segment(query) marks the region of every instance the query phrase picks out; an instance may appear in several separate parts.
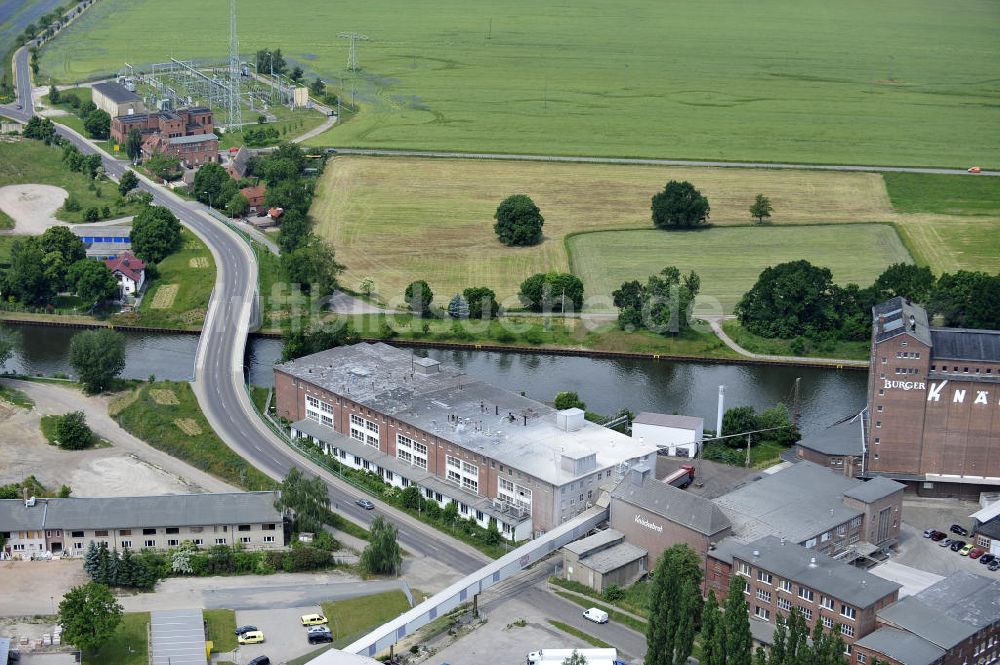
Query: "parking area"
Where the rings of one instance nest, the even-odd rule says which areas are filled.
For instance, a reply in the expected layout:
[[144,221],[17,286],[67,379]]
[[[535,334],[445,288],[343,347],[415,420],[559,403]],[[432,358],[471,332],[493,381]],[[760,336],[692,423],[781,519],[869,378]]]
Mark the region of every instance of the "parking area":
[[991,571],[977,560],[962,556],[948,547],[941,547],[939,543],[923,537],[924,529],[931,528],[945,532],[949,538],[957,538],[971,544],[974,538],[958,536],[949,532],[950,525],[957,524],[968,529],[972,527],[969,515],[979,510],[979,504],[972,502],[961,502],[950,499],[909,498],[904,500],[903,511],[903,521],[898,554],[891,559],[895,562],[937,575],[945,576],[960,571],[972,572],[981,575],[1000,578],[1000,571]]
[[305,614],[321,613],[322,609],[317,604],[294,608],[246,610],[236,611],[237,626],[252,625],[264,633],[265,640],[262,644],[238,646],[238,656],[232,662],[245,663],[256,656],[266,655],[275,663],[285,662],[315,650],[320,645],[309,645],[307,638],[307,629],[301,625],[300,617]]

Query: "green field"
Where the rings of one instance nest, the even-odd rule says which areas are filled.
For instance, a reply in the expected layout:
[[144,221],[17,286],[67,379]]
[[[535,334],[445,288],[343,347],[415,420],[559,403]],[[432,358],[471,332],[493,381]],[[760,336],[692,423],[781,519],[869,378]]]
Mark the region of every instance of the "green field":
[[207,609],[202,612],[207,625],[207,638],[213,642],[213,652],[218,653],[232,652],[237,646],[237,642],[235,632],[236,626],[235,611],[227,609]]
[[187,229],[182,228],[182,249],[166,258],[158,264],[159,275],[148,289],[139,308],[138,316],[131,314],[118,315],[117,321],[121,323],[133,323],[155,327],[186,328],[199,328],[203,322],[211,292],[215,283],[215,265],[210,251],[200,239]]
[[[516,0],[499,5],[481,0],[386,0],[382,2],[299,0],[293,9],[263,0],[243,0],[239,6],[239,39],[245,53],[274,46],[349,99],[355,91],[363,112],[314,142],[338,145],[741,160],[997,166],[1000,141],[1000,92],[996,87],[1000,42],[996,37],[1000,6],[992,0],[888,0],[884,2],[799,0],[721,1],[715,3],[580,0],[570,5]],[[40,78],[71,82],[115,72],[127,61],[139,67],[170,58],[219,58],[227,55],[227,4],[177,0],[104,0],[42,51]],[[372,39],[359,45],[360,73],[346,73],[348,44],[335,36],[343,30],[359,31]]]
[[989,215],[998,218],[998,230],[1000,230],[1000,178],[968,175],[940,175],[905,173],[885,173],[883,176],[892,205],[898,211],[908,213],[932,213],[954,215]]
[[[39,141],[25,139],[12,142],[0,142],[0,187],[27,183],[52,185],[61,187],[77,198],[81,206],[80,212],[67,212],[61,209],[56,214],[56,218],[70,222],[82,222],[87,207],[95,206],[99,208],[110,207],[113,217],[132,215],[139,209],[134,205],[118,205],[119,197],[116,185],[110,181],[98,184],[102,196],[97,197],[97,191],[87,189],[92,180],[82,173],[71,171],[62,161],[61,148],[45,145]],[[0,229],[4,224],[0,219]]]
[[97,653],[83,653],[82,665],[148,665],[148,627],[150,620],[150,613],[144,612],[123,614],[122,621],[111,638]]
[[694,269],[701,278],[700,302],[715,298],[728,314],[743,294],[750,289],[763,269],[787,261],[803,259],[831,269],[836,282],[842,284],[853,282],[867,287],[887,266],[897,262],[911,262],[910,256],[891,225],[855,225],[717,228],[684,232],[668,232],[652,230],[589,233],[573,236],[567,241],[574,273],[582,279],[590,295],[609,295],[625,281],[636,279],[642,281],[668,265],[676,265],[683,273]]
[[383,624],[410,609],[410,605],[403,591],[396,590],[321,604],[324,614],[329,620],[329,627],[334,634],[334,647],[342,647],[376,627]]

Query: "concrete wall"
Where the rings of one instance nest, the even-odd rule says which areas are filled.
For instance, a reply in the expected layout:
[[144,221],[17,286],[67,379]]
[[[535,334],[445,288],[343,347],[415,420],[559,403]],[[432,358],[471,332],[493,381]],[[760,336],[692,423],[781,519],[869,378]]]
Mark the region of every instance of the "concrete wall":
[[670,455],[676,455],[678,444],[696,444],[692,446],[697,452],[699,446],[695,443],[702,439],[704,430],[693,430],[640,423],[633,423],[632,438],[642,439],[647,443],[667,448]]

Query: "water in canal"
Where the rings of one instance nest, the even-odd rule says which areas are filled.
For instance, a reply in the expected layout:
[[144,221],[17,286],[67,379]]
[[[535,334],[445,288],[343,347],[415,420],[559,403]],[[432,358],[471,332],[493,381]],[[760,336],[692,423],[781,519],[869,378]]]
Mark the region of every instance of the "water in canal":
[[[462,368],[468,375],[542,401],[551,401],[560,390],[576,390],[592,412],[612,413],[625,406],[634,411],[656,411],[705,417],[707,427],[714,427],[718,385],[726,385],[726,406],[750,405],[760,409],[791,401],[795,378],[801,377],[800,394],[803,432],[813,431],[861,409],[865,403],[866,373],[860,371],[753,365],[735,365],[638,359],[616,359],[473,351],[429,350],[416,352]],[[128,359],[123,376],[143,380],[152,374],[161,379],[188,380],[192,377],[197,336],[180,334],[125,333]],[[4,369],[25,373],[51,375],[57,372],[71,373],[68,363],[69,340],[77,330],[37,326],[9,326],[21,334],[15,356]],[[281,340],[253,339],[248,346],[247,363],[249,379],[257,385],[273,385],[272,365],[280,355]]]

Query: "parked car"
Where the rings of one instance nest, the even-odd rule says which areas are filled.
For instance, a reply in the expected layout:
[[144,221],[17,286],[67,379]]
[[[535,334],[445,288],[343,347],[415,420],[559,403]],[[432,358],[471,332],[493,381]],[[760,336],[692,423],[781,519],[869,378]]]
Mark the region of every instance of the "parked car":
[[966,544],[958,551],[961,556],[969,556],[972,551],[973,551],[974,547],[972,544]]
[[957,524],[953,524],[950,528],[951,532],[961,536],[968,536],[969,534],[968,530],[961,526]]
[[235,631],[236,636],[249,632],[258,630],[257,626],[249,625],[239,626]]
[[973,559],[977,559],[981,557],[986,551],[981,548],[977,547],[973,547],[973,549],[969,553],[969,558]]
[[238,643],[242,645],[263,643],[265,638],[263,632],[258,630],[250,631],[242,634],[237,637]]
[[927,528],[923,533],[923,537],[926,538],[930,538],[937,532],[936,530],[932,528]]
[[269,665],[272,663],[267,655],[263,655],[255,658],[249,661],[246,665]]
[[997,571],[1000,567],[1000,560],[996,559],[994,559],[988,566],[988,570],[993,571]]
[[946,538],[937,544],[941,547],[950,547],[950,546],[954,541],[950,538]]
[[375,508],[375,506],[370,500],[362,498],[355,501],[356,504],[366,510],[371,510]]
[[947,538],[947,534],[940,531],[936,531],[934,535],[931,536],[931,540],[937,542],[943,540]]
[[998,558],[994,555],[989,553],[984,553],[979,559],[980,563],[984,565],[988,565]]
[[953,540],[950,546],[951,550],[957,552],[965,547],[968,544],[964,541],[955,539],[957,540]]
[[607,623],[609,619],[608,613],[597,608],[589,608],[582,613],[584,618],[599,624]]
[[311,614],[307,614],[300,617],[303,626],[314,626],[328,623],[327,622],[327,618],[320,614],[315,613]]
[[325,633],[330,632],[329,626],[324,625],[315,625],[308,627],[307,632],[308,634],[317,633]]
[[308,633],[307,638],[309,644],[328,643],[333,643],[333,637],[332,632],[326,631],[324,632],[312,632]]

